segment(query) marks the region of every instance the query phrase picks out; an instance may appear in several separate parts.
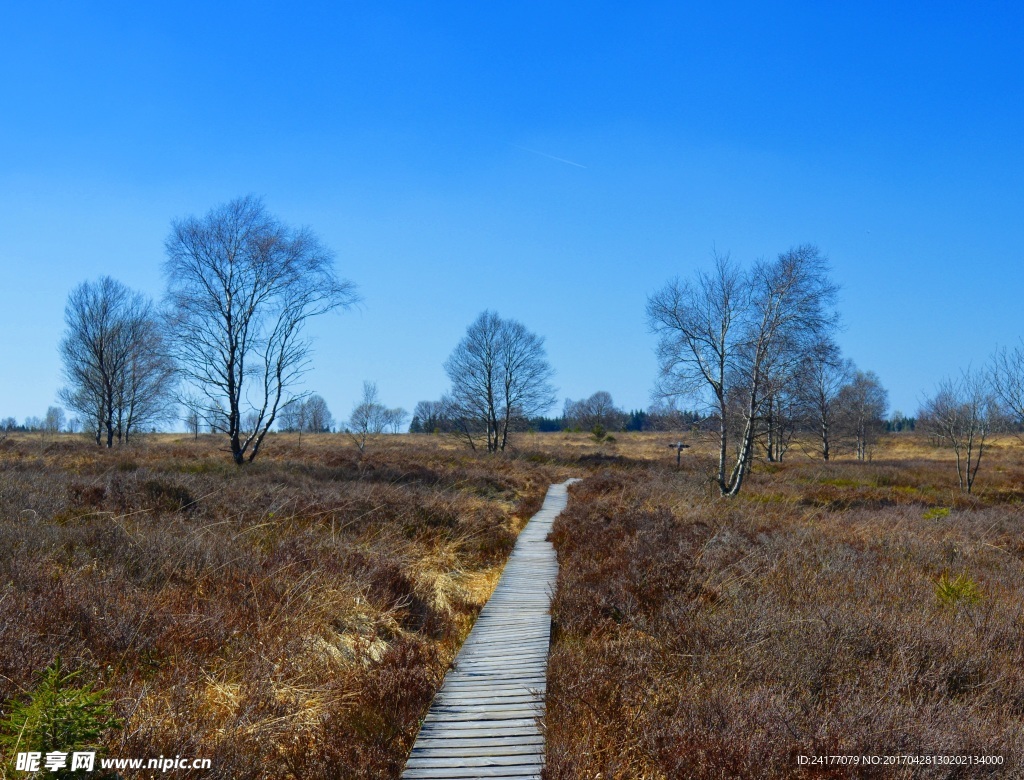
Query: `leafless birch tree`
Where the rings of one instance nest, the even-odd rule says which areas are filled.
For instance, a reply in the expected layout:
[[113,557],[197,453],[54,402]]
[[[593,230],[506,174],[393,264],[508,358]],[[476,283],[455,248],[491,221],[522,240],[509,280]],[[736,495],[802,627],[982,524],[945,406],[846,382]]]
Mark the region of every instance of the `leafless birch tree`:
[[868,459],[870,448],[884,429],[885,416],[888,406],[888,394],[875,373],[871,371],[855,371],[851,380],[841,388],[836,401],[837,415],[840,428],[847,438],[852,441],[857,459],[862,461]]
[[985,449],[986,441],[998,420],[999,414],[996,400],[989,384],[982,373],[968,369],[962,373],[960,379],[946,379],[939,386],[934,396],[925,403],[920,415],[927,429],[954,449],[958,481],[961,492],[971,494]]
[[349,306],[357,299],[354,286],[335,275],[332,255],[310,230],[289,228],[267,213],[261,201],[247,196],[215,208],[202,218],[190,217],[174,222],[166,246],[166,301],[174,354],[193,391],[206,396],[211,426],[227,433],[231,454],[236,464],[254,460],[281,407],[288,402],[290,390],[310,365],[310,342],[304,335],[304,326],[311,317]]
[[1024,340],[1013,349],[1001,348],[993,357],[989,372],[989,381],[994,395],[1000,401],[1006,412],[1018,426],[1024,423]]
[[52,406],[48,408],[43,421],[43,427],[45,432],[49,434],[56,434],[61,432],[65,428],[66,415],[63,408]]
[[[760,261],[744,272],[726,256],[717,256],[711,273],[699,272],[693,281],[674,280],[648,300],[647,312],[650,326],[659,337],[657,352],[660,367],[659,394],[663,396],[689,396],[706,401],[719,421],[718,486],[723,497],[737,495],[752,460],[755,437],[773,388],[795,371],[807,349],[835,328],[836,317],[832,310],[837,289],[829,280],[826,260],[814,246],[801,246],[779,256],[775,261]],[[730,445],[735,443],[735,457],[730,459]]]
[[278,430],[283,432],[308,433],[329,433],[334,423],[334,419],[325,400],[318,393],[313,393],[307,396],[296,397],[282,407],[278,417]]
[[124,442],[144,427],[164,422],[173,416],[174,367],[151,304],[145,297],[109,277],[103,277],[95,283],[86,282],[77,286],[69,296],[65,311],[65,333],[60,346],[66,384],[60,393],[61,400],[78,415],[95,435],[96,443],[112,447],[115,440]]
[[452,385],[450,393],[443,401],[449,422],[475,449],[477,436],[482,436],[488,452],[505,451],[509,434],[515,422],[545,411],[554,403],[554,390],[549,381],[554,373],[547,361],[542,338],[530,332],[519,321],[502,319],[496,312],[485,311],[468,327],[466,335],[455,349],[444,365]]
[[577,401],[567,399],[563,408],[563,417],[566,425],[588,431],[600,428],[606,430],[619,430],[625,423],[626,416],[623,411],[615,406],[612,395],[606,391],[597,391],[588,398]]
[[353,409],[346,427],[347,431],[360,451],[364,451],[369,438],[384,433],[390,421],[389,409],[379,402],[379,393],[375,382],[364,381],[362,398]]
[[444,406],[440,401],[419,401],[414,409],[410,426],[410,433],[433,433],[442,429],[445,425]]
[[815,432],[823,460],[828,461],[832,458],[840,420],[840,394],[844,386],[852,381],[855,371],[852,361],[843,359],[838,346],[830,339],[825,339],[814,346],[801,363],[798,380],[799,394],[806,425]]

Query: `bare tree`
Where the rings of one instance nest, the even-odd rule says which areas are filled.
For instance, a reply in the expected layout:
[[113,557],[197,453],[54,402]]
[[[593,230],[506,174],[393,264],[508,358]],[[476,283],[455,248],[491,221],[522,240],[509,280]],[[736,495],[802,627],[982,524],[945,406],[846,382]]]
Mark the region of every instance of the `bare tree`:
[[151,302],[110,277],[102,277],[97,283],[81,283],[69,296],[65,312],[66,331],[59,346],[67,385],[60,392],[61,400],[86,420],[95,433],[96,443],[112,447],[115,439],[126,442],[137,430],[169,420],[173,415],[174,366],[170,359]]
[[563,417],[566,425],[588,431],[597,430],[620,430],[625,423],[626,414],[620,409],[615,406],[612,396],[606,391],[597,391],[588,398],[578,401],[566,400],[563,410]]
[[[310,344],[302,332],[309,318],[350,305],[357,300],[354,285],[337,277],[331,254],[310,230],[289,228],[268,214],[260,200],[247,196],[214,209],[201,219],[191,217],[175,222],[166,244],[167,307],[174,352],[185,376],[209,401],[208,409],[223,411],[216,427],[227,433],[232,456],[236,464],[254,460],[291,388],[309,366]],[[245,417],[254,414],[252,426],[244,426]]]
[[248,437],[252,435],[259,427],[261,421],[258,409],[249,409],[243,416],[240,431],[243,436]]
[[851,381],[842,387],[837,397],[836,404],[838,408],[837,416],[841,428],[852,442],[858,460],[866,460],[870,452],[870,448],[884,429],[885,416],[888,406],[888,394],[875,373],[856,371]]
[[[648,300],[647,313],[652,330],[660,336],[657,352],[660,367],[659,394],[665,397],[688,396],[704,400],[719,421],[718,486],[723,497],[737,495],[752,460],[755,437],[774,388],[796,369],[806,350],[835,328],[836,318],[832,310],[837,288],[829,281],[826,260],[814,246],[801,246],[779,256],[774,262],[760,261],[745,273],[726,256],[716,256],[712,273],[699,273],[693,282],[674,280]],[[729,467],[729,444],[735,444],[735,458]]]
[[302,397],[295,397],[281,407],[277,419],[278,429],[283,432],[290,433],[301,433],[305,431],[307,426],[307,410]]
[[815,431],[823,461],[831,460],[840,417],[839,399],[842,388],[852,381],[856,371],[852,361],[843,359],[838,346],[830,339],[824,339],[815,345],[803,360],[798,372],[798,393],[802,409],[802,413],[807,425]]
[[409,414],[404,408],[396,407],[397,408],[388,409],[385,414],[386,426],[392,434],[398,434],[405,425],[407,420],[409,420]]
[[178,402],[183,408],[185,413],[183,418],[187,432],[191,433],[196,440],[203,429],[209,430],[210,422],[208,411],[209,401],[200,396],[190,393],[181,393],[178,398]]
[[198,439],[201,421],[198,412],[195,410],[188,410],[184,419],[187,432],[191,433],[196,440]]
[[433,433],[441,430],[444,425],[444,405],[439,401],[419,401],[414,409],[410,426],[410,433]]
[[360,451],[364,451],[369,437],[373,435],[378,435],[384,432],[389,422],[389,409],[379,402],[378,390],[375,382],[364,381],[362,398],[353,409],[346,429]]
[[549,380],[554,373],[547,361],[542,338],[530,332],[518,321],[501,319],[497,313],[485,310],[467,329],[467,333],[444,365],[453,387],[446,398],[447,416],[475,449],[475,436],[483,434],[488,452],[504,451],[514,422],[546,411],[554,402],[554,392]]
[[43,424],[43,428],[46,433],[53,434],[61,432],[65,425],[66,416],[63,409],[55,406],[50,406],[46,413]]
[[131,345],[129,357],[119,381],[115,387],[118,439],[126,442],[138,431],[172,420],[175,416],[174,395],[177,383],[176,370],[173,361],[169,359],[167,347],[158,322],[150,312],[150,305],[147,300],[146,315],[129,322],[128,337]]
[[1011,350],[1002,348],[994,355],[988,373],[988,378],[992,391],[1018,427],[1024,424],[1024,340]]
[[306,433],[325,433],[330,432],[334,423],[334,419],[325,400],[318,394],[314,393],[307,396],[294,398],[281,408],[278,418],[278,429],[283,432]]
[[207,432],[213,434],[224,434],[228,432],[222,426],[222,421],[226,419],[227,413],[222,407],[218,408],[209,408],[204,415],[204,419],[207,420],[206,427]]
[[960,491],[971,494],[985,449],[986,440],[1000,417],[996,399],[986,377],[981,373],[968,369],[962,373],[960,379],[945,379],[939,386],[934,396],[926,402],[919,414],[928,430],[952,447],[955,453],[956,467]]
[[766,458],[770,462],[782,462],[803,420],[804,409],[799,396],[796,377],[789,377],[780,385],[771,384],[767,387],[761,423],[758,429],[759,437],[762,443]]
[[319,395],[314,393],[304,400],[303,404],[306,408],[307,430],[312,433],[329,433],[333,425],[333,417],[329,409],[325,400]]
[[699,415],[695,412],[682,409],[678,406],[679,396],[670,395],[656,398],[645,413],[646,423],[644,430],[649,430],[682,433],[694,430],[700,420]]
[[465,441],[471,449],[476,450],[478,440],[486,438],[490,443],[489,426],[488,419],[462,400],[458,400],[451,394],[445,394],[440,401],[442,411],[440,431],[455,436]]
[[714,268],[710,273],[698,272],[695,281],[674,280],[648,300],[647,314],[650,327],[659,337],[657,353],[660,371],[657,393],[664,401],[686,396],[705,401],[719,422],[718,484],[723,495],[738,491],[728,480],[726,471],[731,430],[728,404],[729,382],[741,348],[742,319],[748,308],[749,290],[745,274],[726,256],[716,255]]

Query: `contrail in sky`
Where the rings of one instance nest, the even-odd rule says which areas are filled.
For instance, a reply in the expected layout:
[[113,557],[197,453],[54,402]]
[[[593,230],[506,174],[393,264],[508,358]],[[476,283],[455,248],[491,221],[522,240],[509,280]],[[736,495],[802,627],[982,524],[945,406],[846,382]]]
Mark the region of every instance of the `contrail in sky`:
[[531,149],[515,144],[510,144],[515,148],[545,157],[557,161],[574,166],[586,169],[586,166],[573,161],[545,153],[537,150]]

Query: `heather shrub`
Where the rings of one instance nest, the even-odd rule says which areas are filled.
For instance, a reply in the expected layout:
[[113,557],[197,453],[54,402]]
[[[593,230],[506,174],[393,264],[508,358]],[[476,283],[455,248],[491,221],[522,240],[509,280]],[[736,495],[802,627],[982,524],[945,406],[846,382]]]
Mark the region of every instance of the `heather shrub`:
[[[997,777],[1017,775],[1024,749],[1024,646],[1021,637],[1020,589],[1024,580],[1024,515],[1005,501],[1006,484],[992,484],[951,512],[929,514],[932,507],[952,497],[945,464],[923,460],[823,464],[796,458],[754,471],[738,501],[716,500],[705,479],[714,462],[694,458],[679,472],[664,457],[645,466],[609,463],[572,489],[573,500],[552,531],[561,566],[552,612],[556,630],[548,671],[547,778]],[[800,768],[797,755],[872,754],[998,755],[1004,763],[968,767]]]
[[98,735],[103,749],[115,756],[195,755],[212,759],[211,771],[178,773],[184,778],[273,778],[398,777],[422,717],[452,658],[492,588],[523,521],[565,470],[552,462],[445,451],[443,440],[416,441],[397,436],[360,456],[339,436],[307,438],[272,437],[259,461],[244,468],[226,467],[212,439],[143,440],[122,452],[109,453],[70,439],[43,452],[31,441],[0,447],[0,589],[0,717],[8,719],[37,674],[57,653],[73,668],[94,670],[111,716],[125,725]]

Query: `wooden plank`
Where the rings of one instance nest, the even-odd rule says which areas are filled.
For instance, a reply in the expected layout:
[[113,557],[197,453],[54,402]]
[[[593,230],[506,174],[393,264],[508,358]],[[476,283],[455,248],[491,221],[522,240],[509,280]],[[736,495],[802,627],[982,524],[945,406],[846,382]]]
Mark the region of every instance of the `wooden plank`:
[[417,767],[423,769],[436,767],[442,768],[483,767],[520,767],[525,766],[536,767],[541,765],[542,759],[540,755],[535,754],[520,754],[501,756],[484,755],[480,756],[461,756],[457,758],[426,758],[421,760]]
[[436,767],[408,768],[403,776],[411,780],[457,780],[463,778],[540,778],[543,767],[543,761],[539,756],[537,761],[531,764],[516,766],[469,767]]
[[528,713],[512,713],[490,718],[482,715],[468,720],[461,719],[457,713],[446,713],[442,715],[429,716],[422,723],[420,733],[436,736],[447,730],[462,732],[483,731],[526,732],[537,731],[536,726],[537,717],[534,712]]
[[[527,661],[520,661],[514,665],[489,664],[484,662],[466,665],[449,673],[453,685],[466,684],[478,687],[488,687],[494,690],[510,690],[516,688],[527,690],[542,688],[546,685],[545,679],[534,676]],[[542,656],[533,662],[534,667],[537,663],[546,664],[546,656]],[[506,680],[501,679],[502,672],[515,676]]]
[[494,594],[482,610],[422,724],[402,777],[408,780],[443,780],[447,778],[540,778],[543,767],[543,737],[538,724],[544,713],[547,659],[550,642],[550,598],[558,574],[557,559],[547,537],[554,520],[567,503],[567,483],[550,487],[542,508],[524,528],[500,578]]
[[[540,651],[547,652],[550,636],[540,639],[532,639],[519,642],[512,640],[476,643],[465,649],[465,655],[460,652],[454,663],[455,668],[463,662],[466,655],[473,656],[482,651],[488,657],[497,660]],[[550,620],[548,615],[538,617],[545,617]]]
[[[539,732],[534,721],[526,726],[498,726],[475,728],[456,728],[456,724],[449,724],[449,728],[441,729],[423,729],[420,733],[441,739],[465,739],[461,744],[468,744],[477,738],[502,738],[509,744],[520,744],[523,737],[531,736]],[[416,759],[411,758],[406,767],[414,765]]]
[[412,752],[422,752],[429,748],[435,748],[442,745],[463,750],[473,747],[485,748],[494,750],[514,747],[518,748],[543,750],[543,738],[539,733],[520,737],[515,743],[510,742],[505,736],[485,736],[475,735],[470,737],[452,738],[423,735],[417,742]]
[[428,737],[424,746],[417,745],[414,749],[407,766],[422,766],[424,761],[446,760],[450,763],[462,756],[469,750],[474,750],[477,757],[486,756],[510,758],[515,756],[520,760],[532,759],[543,755],[544,749],[543,741],[529,741],[538,735],[519,735],[513,740],[509,734],[497,735],[492,734],[472,737],[456,737],[449,739],[438,737]]
[[502,681],[497,678],[495,672],[481,672],[471,673],[467,671],[462,673],[450,673],[451,680],[449,688],[463,687],[468,688],[480,688],[492,690],[510,690],[515,689],[543,691],[546,686],[546,679],[528,675],[521,675],[510,681]]
[[496,691],[491,688],[477,688],[465,686],[461,686],[447,690],[444,697],[439,696],[434,700],[439,704],[447,705],[459,701],[489,700],[493,699],[497,701],[527,701],[539,704],[543,701],[543,691],[537,691],[522,689],[515,689]]
[[446,724],[457,723],[476,724],[490,724],[496,721],[505,722],[512,719],[528,719],[532,720],[540,714],[537,705],[528,705],[517,708],[506,706],[498,707],[494,705],[468,706],[463,706],[440,709],[436,711],[437,716]]
[[[542,755],[544,749],[542,741],[518,744],[510,744],[506,739],[494,740],[495,744],[479,744],[480,740],[475,740],[471,742],[453,747],[452,753],[457,746],[458,755],[465,756],[499,756],[522,755]],[[414,749],[412,755],[416,757],[419,752],[428,756],[439,745],[450,746],[450,741],[441,742],[425,739],[425,744]]]

